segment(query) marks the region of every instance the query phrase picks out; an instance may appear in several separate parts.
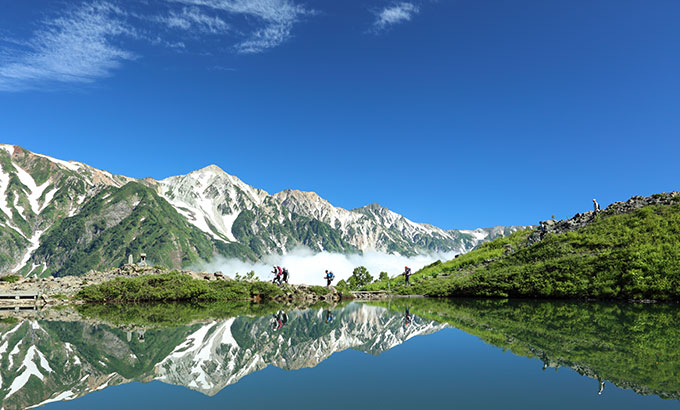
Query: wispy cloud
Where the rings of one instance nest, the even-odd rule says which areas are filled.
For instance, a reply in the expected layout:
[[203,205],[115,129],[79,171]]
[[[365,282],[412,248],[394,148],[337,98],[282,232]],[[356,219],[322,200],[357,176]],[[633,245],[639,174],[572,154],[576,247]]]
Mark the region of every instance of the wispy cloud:
[[135,55],[113,43],[115,38],[124,35],[134,35],[134,31],[124,23],[120,16],[124,14],[120,9],[105,1],[82,5],[65,13],[58,17],[44,21],[41,28],[33,33],[33,37],[22,43],[12,43],[5,40],[6,47],[2,48],[2,56],[0,64],[0,90],[11,91],[50,87],[60,84],[73,83],[86,83],[111,75],[112,71],[120,66],[122,61],[135,59]]
[[201,33],[218,34],[222,34],[228,32],[231,27],[223,20],[216,16],[211,16],[204,13],[197,7],[185,7],[180,12],[170,11],[169,15],[162,17],[158,17],[156,21],[163,23],[172,29],[177,29],[197,31]]
[[388,7],[387,7],[376,13],[376,20],[374,23],[374,30],[378,31],[382,31],[393,25],[409,21],[420,11],[418,6],[412,3],[406,2],[401,2]]
[[258,53],[281,44],[291,37],[291,32],[294,25],[304,15],[313,14],[312,11],[294,3],[290,0],[170,0],[172,1],[190,5],[203,7],[233,15],[247,17],[252,23],[252,31],[241,41],[235,47],[239,53]]
[[[64,10],[55,10],[51,17],[37,22],[37,28],[29,36],[16,38],[3,32],[0,38],[0,91],[19,91],[32,89],[51,90],[75,83],[91,83],[101,78],[109,76],[126,61],[142,57],[143,49],[135,49],[131,40],[188,52],[199,50],[206,55],[205,48],[215,46],[224,51],[225,43],[233,53],[259,53],[280,45],[291,37],[293,28],[303,17],[315,13],[292,0],[144,0],[117,3],[109,0],[80,0],[77,4]],[[205,40],[220,41],[216,45]],[[215,36],[209,40],[205,36]]]

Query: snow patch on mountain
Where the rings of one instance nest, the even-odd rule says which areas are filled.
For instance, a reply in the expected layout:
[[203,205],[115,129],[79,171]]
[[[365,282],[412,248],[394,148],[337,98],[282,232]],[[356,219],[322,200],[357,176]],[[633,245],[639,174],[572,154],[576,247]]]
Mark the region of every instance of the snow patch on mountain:
[[28,188],[29,192],[26,193],[31,208],[34,214],[39,214],[40,210],[40,205],[38,201],[49,184],[49,179],[39,186],[38,187],[33,178],[30,174],[20,167],[14,163],[17,173],[17,175],[22,184]]
[[29,245],[22,259],[12,270],[12,272],[16,272],[20,270],[28,261],[35,251],[40,245],[40,239],[44,231],[40,230],[34,233],[29,240]]
[[52,162],[63,167],[72,171],[78,171],[85,166],[83,164],[73,161],[67,161],[61,160],[45,155],[36,153],[35,155],[40,157],[43,158],[47,159]]
[[489,233],[481,229],[477,229],[473,230],[459,230],[458,232],[465,234],[467,234],[473,236],[477,241],[481,241],[486,239],[489,235]]

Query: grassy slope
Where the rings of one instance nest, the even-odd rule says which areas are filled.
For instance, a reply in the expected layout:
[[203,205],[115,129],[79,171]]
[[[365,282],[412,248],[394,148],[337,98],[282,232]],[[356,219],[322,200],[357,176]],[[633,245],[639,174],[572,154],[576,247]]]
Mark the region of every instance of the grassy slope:
[[[398,293],[414,293],[432,296],[482,296],[505,297],[594,298],[680,300],[680,204],[648,206],[626,214],[616,215],[599,215],[593,223],[577,231],[548,236],[542,241],[529,246],[520,246],[528,235],[528,231],[519,232],[508,237],[483,244],[480,248],[449,262],[430,265],[414,275],[415,285],[409,288],[401,286],[392,287]],[[504,243],[511,243],[515,251],[504,257]],[[386,288],[386,282],[369,285],[369,289]],[[441,273],[451,273],[443,278]],[[487,263],[482,261],[496,259]]]

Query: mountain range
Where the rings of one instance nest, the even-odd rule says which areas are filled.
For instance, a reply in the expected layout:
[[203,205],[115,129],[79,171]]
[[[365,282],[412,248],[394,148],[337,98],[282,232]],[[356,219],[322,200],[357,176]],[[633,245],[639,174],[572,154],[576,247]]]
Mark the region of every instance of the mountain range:
[[254,261],[271,254],[285,254],[302,245],[315,251],[349,253],[377,251],[407,256],[448,252],[463,253],[490,239],[513,232],[524,227],[500,227],[470,230],[445,230],[431,225],[416,223],[375,203],[351,210],[336,207],[314,193],[288,189],[272,195],[249,185],[213,165],[182,175],[159,180],[150,178],[138,179],[115,174],[73,161],[65,161],[32,152],[15,145],[0,145],[0,271],[36,276],[80,275],[92,269],[98,270],[123,265],[131,254],[137,259],[140,253],[146,253],[151,263],[172,268],[184,267],[212,259],[218,255]]

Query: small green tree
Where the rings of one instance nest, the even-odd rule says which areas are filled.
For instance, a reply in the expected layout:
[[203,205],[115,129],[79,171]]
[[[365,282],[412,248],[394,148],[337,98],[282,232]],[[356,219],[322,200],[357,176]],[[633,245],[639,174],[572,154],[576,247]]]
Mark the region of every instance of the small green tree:
[[249,282],[258,281],[259,281],[259,277],[256,276],[254,271],[252,270],[248,272],[247,271],[246,275],[244,279]]
[[337,283],[336,288],[337,289],[341,289],[350,290],[350,288],[348,284],[345,280],[341,280]]
[[389,278],[389,276],[387,272],[380,272],[379,277],[379,281],[387,281]]
[[355,290],[360,288],[372,282],[373,278],[368,271],[364,266],[359,266],[353,270],[353,274],[348,278],[348,283],[351,290]]

